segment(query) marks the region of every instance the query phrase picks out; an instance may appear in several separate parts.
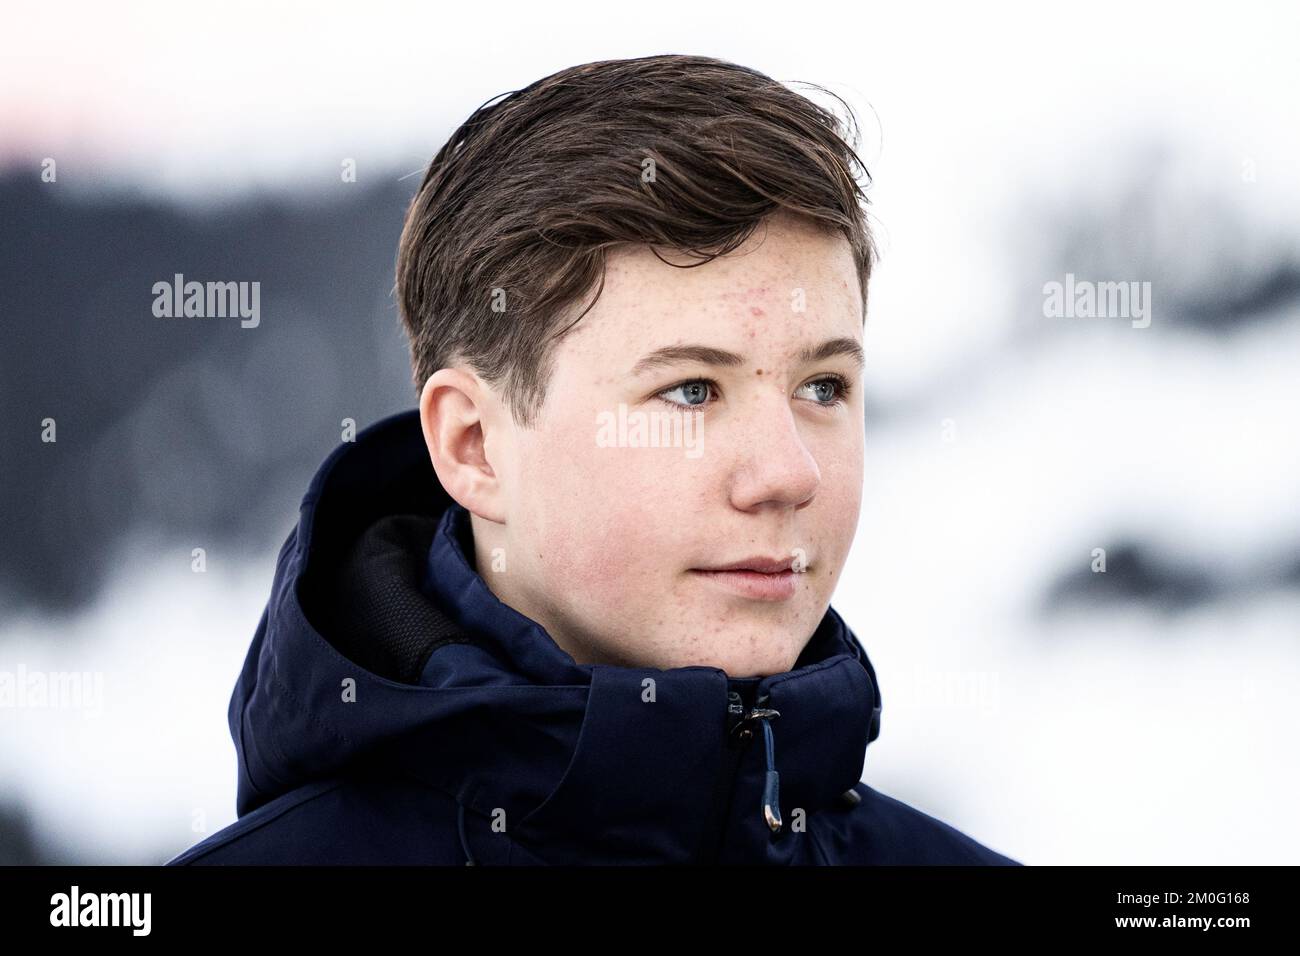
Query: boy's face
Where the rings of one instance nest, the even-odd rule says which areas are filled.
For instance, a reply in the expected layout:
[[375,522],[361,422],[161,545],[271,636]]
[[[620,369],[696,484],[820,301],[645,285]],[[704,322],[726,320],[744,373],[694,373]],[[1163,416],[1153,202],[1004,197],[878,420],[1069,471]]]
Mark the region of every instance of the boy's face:
[[[759,227],[742,250],[704,265],[674,269],[643,248],[611,255],[600,301],[558,346],[547,395],[534,429],[519,429],[500,405],[484,416],[486,454],[498,481],[496,501],[504,523],[473,518],[479,570],[501,600],[536,620],[579,662],[664,668],[711,664],[736,677],[774,674],[791,668],[827,609],[856,530],[863,482],[864,424],[860,356],[863,328],[860,291],[849,244],[781,214]],[[706,574],[753,557],[787,559],[803,572]],[[720,354],[638,363],[658,350],[698,346],[740,357],[734,364],[719,363]],[[669,447],[649,447],[651,433],[666,424]],[[801,355],[836,341],[842,350],[818,359]],[[504,548],[505,570],[491,570],[493,547]],[[849,383],[846,395],[833,376]]]

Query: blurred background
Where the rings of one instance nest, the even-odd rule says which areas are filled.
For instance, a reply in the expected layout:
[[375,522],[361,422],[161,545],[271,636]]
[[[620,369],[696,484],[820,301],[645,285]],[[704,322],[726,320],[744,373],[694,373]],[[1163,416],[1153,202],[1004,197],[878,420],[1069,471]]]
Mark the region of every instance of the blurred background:
[[[885,701],[881,737],[868,751],[864,780],[1028,864],[1263,864],[1300,860],[1295,692],[1300,683],[1300,125],[1300,12],[1281,3],[934,7],[905,4],[569,5],[223,4],[11,5],[0,45],[0,673],[84,673],[94,689],[78,707],[0,706],[0,863],[159,863],[233,821],[236,774],[225,709],[307,482],[350,416],[360,427],[415,403],[391,283],[402,214],[430,158],[459,123],[484,101],[577,62],[669,52],[708,54],[752,66],[833,106],[803,80],[839,93],[858,114],[881,259],[867,323],[867,474],[860,528],[835,604],[872,655]],[[244,330],[236,319],[174,324],[153,317],[151,286],[176,274],[262,283],[260,326]],[[1137,283],[1149,292],[1149,315],[1052,316],[1050,283]],[[206,574],[190,569],[196,547],[206,550]]]

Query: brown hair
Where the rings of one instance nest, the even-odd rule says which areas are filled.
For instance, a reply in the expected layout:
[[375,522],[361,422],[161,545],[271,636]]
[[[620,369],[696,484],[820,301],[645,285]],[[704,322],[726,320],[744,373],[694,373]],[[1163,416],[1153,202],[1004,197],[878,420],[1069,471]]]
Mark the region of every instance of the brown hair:
[[[606,250],[627,243],[662,245],[707,261],[737,249],[768,215],[782,209],[806,216],[849,240],[858,270],[864,315],[875,248],[866,220],[867,197],[854,172],[855,162],[870,183],[870,175],[856,155],[857,129],[852,111],[844,102],[851,139],[846,142],[838,116],[754,69],[706,56],[658,55],[588,63],[563,70],[477,109],[435,155],[406,214],[395,268],[400,314],[410,340],[416,393],[435,370],[464,361],[503,395],[517,423],[529,428],[544,400],[554,345],[595,303],[603,287]],[[599,281],[595,296],[575,318],[570,317]]]

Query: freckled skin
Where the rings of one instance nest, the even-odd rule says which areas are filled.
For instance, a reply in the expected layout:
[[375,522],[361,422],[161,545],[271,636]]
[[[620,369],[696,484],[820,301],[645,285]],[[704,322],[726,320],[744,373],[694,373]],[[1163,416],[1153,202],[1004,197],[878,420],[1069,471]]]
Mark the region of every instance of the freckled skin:
[[[848,242],[779,214],[733,254],[690,269],[672,268],[645,248],[626,248],[610,256],[602,298],[559,346],[545,402],[534,429],[518,429],[500,404],[484,413],[485,453],[498,485],[502,521],[472,517],[479,568],[489,567],[492,548],[505,548],[509,572],[484,575],[499,598],[539,622],[579,662],[653,667],[718,666],[733,676],[765,675],[790,670],[827,608],[857,528],[863,476],[862,372],[848,356],[796,365],[798,350],[841,335],[862,343],[863,324],[857,278]],[[688,412],[702,395],[702,455],[691,459],[683,448],[601,447],[596,441],[599,412],[673,412],[656,393],[693,379],[711,379],[708,393],[679,389],[666,396]],[[808,557],[794,597],[782,602],[762,602],[732,594],[689,570],[761,554],[788,557],[797,547]],[[687,362],[630,378],[635,360],[655,349],[674,344],[701,344],[740,353],[745,364],[729,368]],[[830,372],[846,377],[851,390],[839,406],[828,406],[814,383]],[[790,305],[794,288],[802,289],[807,310],[795,314]]]

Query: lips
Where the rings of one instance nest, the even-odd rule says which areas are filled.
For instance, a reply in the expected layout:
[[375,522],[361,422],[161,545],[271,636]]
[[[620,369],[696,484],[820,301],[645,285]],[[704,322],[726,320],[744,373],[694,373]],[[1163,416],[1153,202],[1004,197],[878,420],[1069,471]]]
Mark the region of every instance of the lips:
[[800,572],[793,571],[794,558],[757,556],[726,564],[708,568],[692,569],[691,574],[740,596],[755,600],[768,601],[781,601],[792,597],[796,592]]

